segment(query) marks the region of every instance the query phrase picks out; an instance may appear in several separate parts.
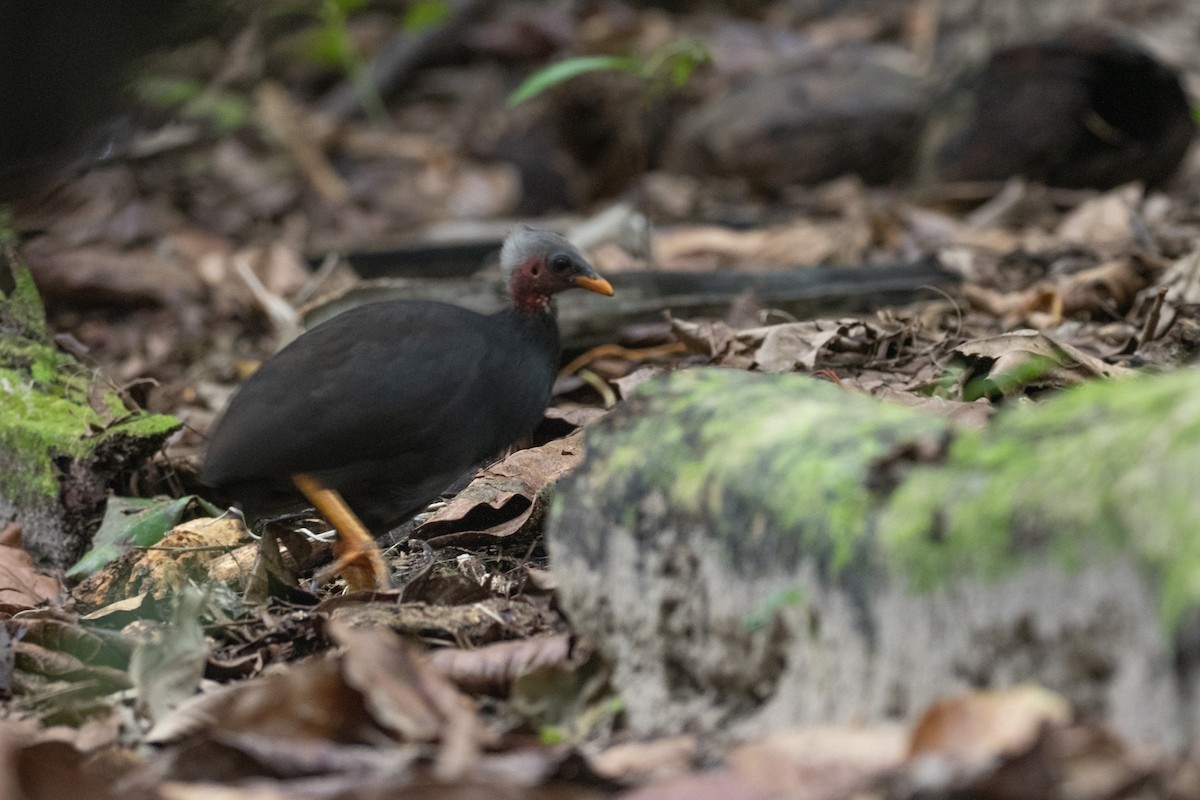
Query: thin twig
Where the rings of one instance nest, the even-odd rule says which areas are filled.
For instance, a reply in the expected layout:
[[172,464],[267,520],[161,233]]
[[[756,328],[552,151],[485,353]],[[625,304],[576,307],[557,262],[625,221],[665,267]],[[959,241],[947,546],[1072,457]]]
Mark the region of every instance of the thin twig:
[[134,546],[133,549],[141,551],[186,552],[205,552],[209,551],[232,552],[246,545],[242,544],[237,545],[186,546]]
[[1166,286],[1159,288],[1155,294],[1154,298],[1138,340],[1138,350],[1157,338],[1156,333],[1159,324],[1161,312],[1168,290]]

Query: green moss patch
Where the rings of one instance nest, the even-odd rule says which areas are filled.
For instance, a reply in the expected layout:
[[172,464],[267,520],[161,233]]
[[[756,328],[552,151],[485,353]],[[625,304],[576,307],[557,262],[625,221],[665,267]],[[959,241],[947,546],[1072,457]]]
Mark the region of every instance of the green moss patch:
[[27,270],[19,263],[11,247],[3,247],[0,252],[14,288],[0,302],[0,385],[0,493],[16,507],[43,505],[59,497],[61,468],[55,462],[121,468],[122,454],[142,456],[156,447],[181,424],[172,417],[129,411],[117,392],[67,354],[61,353],[46,339],[42,305]]
[[889,558],[906,566],[917,587],[933,587],[949,577],[967,573],[997,576],[1028,560],[1050,558],[1065,567],[1131,552],[1148,568],[1159,585],[1163,620],[1171,626],[1200,600],[1200,372],[1184,371],[1123,381],[1094,382],[1051,399],[1039,407],[1008,410],[984,432],[965,432],[956,439],[943,466],[915,471],[891,499],[880,521],[881,542]]
[[[736,560],[790,559],[817,552],[832,570],[841,569],[861,546],[878,499],[869,487],[869,473],[883,457],[916,438],[945,435],[949,422],[894,404],[885,404],[801,374],[763,376],[729,369],[688,370],[640,387],[631,408],[634,417],[589,433],[588,448],[600,456],[592,461],[591,478],[596,485],[627,485],[626,497],[659,490],[675,513],[700,517],[714,528]],[[651,406],[662,413],[640,415],[638,406]]]
[[[1200,371],[1194,370],[1091,383],[1037,405],[1009,408],[984,431],[952,429],[950,422],[918,410],[884,402],[800,375],[759,375],[729,370],[689,370],[643,385],[624,408],[588,432],[588,462],[582,471],[602,504],[604,516],[633,531],[646,527],[636,510],[648,497],[661,496],[673,525],[699,524],[751,575],[757,569],[814,558],[825,574],[838,574],[849,564],[867,564],[872,572],[851,571],[870,582],[878,566],[925,592],[963,575],[996,578],[1031,564],[1051,563],[1065,569],[1133,556],[1159,589],[1162,618],[1169,627],[1200,603]],[[914,440],[950,439],[944,461],[923,467],[901,457],[894,491],[871,488],[878,468]]]

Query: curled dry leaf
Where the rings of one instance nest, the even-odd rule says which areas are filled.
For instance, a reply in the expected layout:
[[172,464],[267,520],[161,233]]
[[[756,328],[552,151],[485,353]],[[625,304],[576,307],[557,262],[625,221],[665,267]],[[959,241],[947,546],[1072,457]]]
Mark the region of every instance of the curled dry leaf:
[[859,367],[894,356],[906,341],[912,340],[915,330],[913,324],[895,319],[870,321],[849,318],[836,320],[814,320],[736,330],[721,322],[693,322],[671,319],[672,330],[692,351],[708,355],[723,366],[759,370],[764,372],[813,371],[819,368]]
[[1012,324],[1027,319],[1036,314],[1057,318],[1063,316],[1062,299],[1052,287],[1040,284],[1019,292],[1000,292],[989,288],[971,284],[965,284],[960,288],[964,299],[974,307],[994,316],[1001,317],[1005,324]]
[[1110,364],[1071,345],[1055,340],[1043,333],[1032,330],[1023,330],[974,340],[959,345],[955,350],[966,357],[990,362],[983,373],[981,388],[986,392],[994,392],[1004,396],[1011,396],[1029,388],[1060,388],[1074,385],[1096,377],[1113,378],[1133,374],[1128,368]]
[[1168,288],[1168,300],[1176,305],[1193,304],[1200,304],[1200,249],[1190,252],[1170,265],[1159,279],[1156,285]]
[[1074,713],[1064,698],[1040,687],[1026,686],[1000,691],[977,692],[943,700],[931,706],[911,730],[908,757],[892,788],[905,796],[1046,797],[1069,797],[1091,800],[1128,796],[1163,772],[1163,756],[1150,749],[1130,746],[1104,727],[1071,721]]
[[928,759],[942,760],[955,772],[970,774],[989,768],[1004,758],[1013,756],[1032,748],[1045,728],[1066,726],[1070,721],[1072,714],[1069,704],[1060,696],[1039,687],[1027,686],[1004,691],[978,692],[940,701],[927,710],[912,730],[908,751],[909,764]]
[[1069,274],[1059,282],[1058,290],[1062,298],[1063,313],[1068,316],[1088,312],[1099,312],[1109,315],[1122,314],[1130,308],[1139,292],[1148,285],[1148,272],[1132,258],[1121,258],[1102,263],[1094,267]]
[[480,721],[471,702],[429,664],[413,647],[385,628],[355,628],[344,621],[333,620],[328,631],[341,650],[199,696],[164,717],[146,737],[148,742],[165,744],[199,736],[231,745],[230,734],[243,736],[261,751],[267,737],[288,741],[330,740],[343,744],[376,744],[385,739],[415,743],[439,743],[435,771],[441,779],[463,774],[483,746],[492,744],[492,737]]
[[1147,286],[1147,274],[1129,257],[1114,260],[1049,281],[1041,281],[1022,291],[1004,293],[973,284],[964,284],[961,288],[964,298],[975,307],[1002,318],[1007,325],[1025,322],[1041,327],[1053,326],[1063,319],[1082,316],[1109,318],[1127,313],[1140,291]]
[[778,325],[763,329],[753,329],[741,332],[746,339],[761,332],[761,343],[753,355],[755,363],[763,372],[785,372],[797,370],[812,371],[822,350],[835,339],[847,332],[845,327],[839,324],[830,325],[818,321]]
[[729,366],[729,359],[735,355],[743,356],[745,366],[750,366],[750,359],[740,352],[736,353],[731,351],[737,342],[738,331],[726,323],[719,321],[691,321],[670,317],[671,332],[692,352],[718,359]]
[[330,634],[345,650],[343,657],[343,673],[347,682],[363,694],[367,706],[376,721],[410,741],[440,741],[435,770],[439,778],[448,779],[462,776],[477,757],[482,745],[492,742],[493,737],[483,726],[470,699],[461,693],[409,644],[387,629],[356,629],[343,621],[331,621]]
[[538,520],[544,511],[548,500],[545,490],[580,463],[583,453],[581,433],[577,432],[537,447],[518,451],[484,470],[462,491],[418,528],[413,535],[427,540],[433,547],[462,546],[484,539],[495,539],[513,535],[524,529],[529,522]]
[[201,694],[181,705],[155,724],[143,739],[149,744],[169,744],[196,735],[210,736],[219,733],[241,733],[301,740],[327,739],[342,742],[370,742],[382,735],[379,728],[368,715],[361,694],[348,685],[342,677],[340,661],[331,655],[290,665],[288,669],[276,671]]

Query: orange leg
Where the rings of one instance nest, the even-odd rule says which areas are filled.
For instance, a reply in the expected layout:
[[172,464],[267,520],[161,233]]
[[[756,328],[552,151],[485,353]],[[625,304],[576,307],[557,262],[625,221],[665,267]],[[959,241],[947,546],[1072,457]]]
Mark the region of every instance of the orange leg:
[[349,507],[338,492],[322,484],[320,480],[308,474],[297,474],[292,476],[293,483],[336,530],[338,539],[334,546],[335,562],[313,576],[318,586],[337,574],[344,577],[351,591],[386,590],[389,586],[389,572],[375,539]]

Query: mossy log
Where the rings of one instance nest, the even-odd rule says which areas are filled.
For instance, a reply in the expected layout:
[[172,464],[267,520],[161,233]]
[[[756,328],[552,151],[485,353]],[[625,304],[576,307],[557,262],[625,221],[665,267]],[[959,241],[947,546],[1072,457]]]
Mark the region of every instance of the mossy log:
[[105,379],[56,348],[47,333],[42,306],[32,279],[11,243],[5,243],[0,229],[0,528],[13,521],[21,526],[25,547],[43,564],[64,568],[83,554],[100,519],[109,489],[143,466],[146,460],[180,424],[175,418],[129,410],[117,391]]
[[564,607],[577,629],[611,658],[632,727],[647,734],[688,729],[745,733],[787,725],[912,717],[937,697],[963,689],[1039,681],[1136,740],[1177,745],[1195,737],[1200,579],[1200,371],[1090,384],[1036,406],[1008,409],[984,431],[959,429],[941,416],[859,395],[808,377],[701,368],[644,384],[625,405],[588,430],[586,463],[563,484],[547,523],[547,543]]

